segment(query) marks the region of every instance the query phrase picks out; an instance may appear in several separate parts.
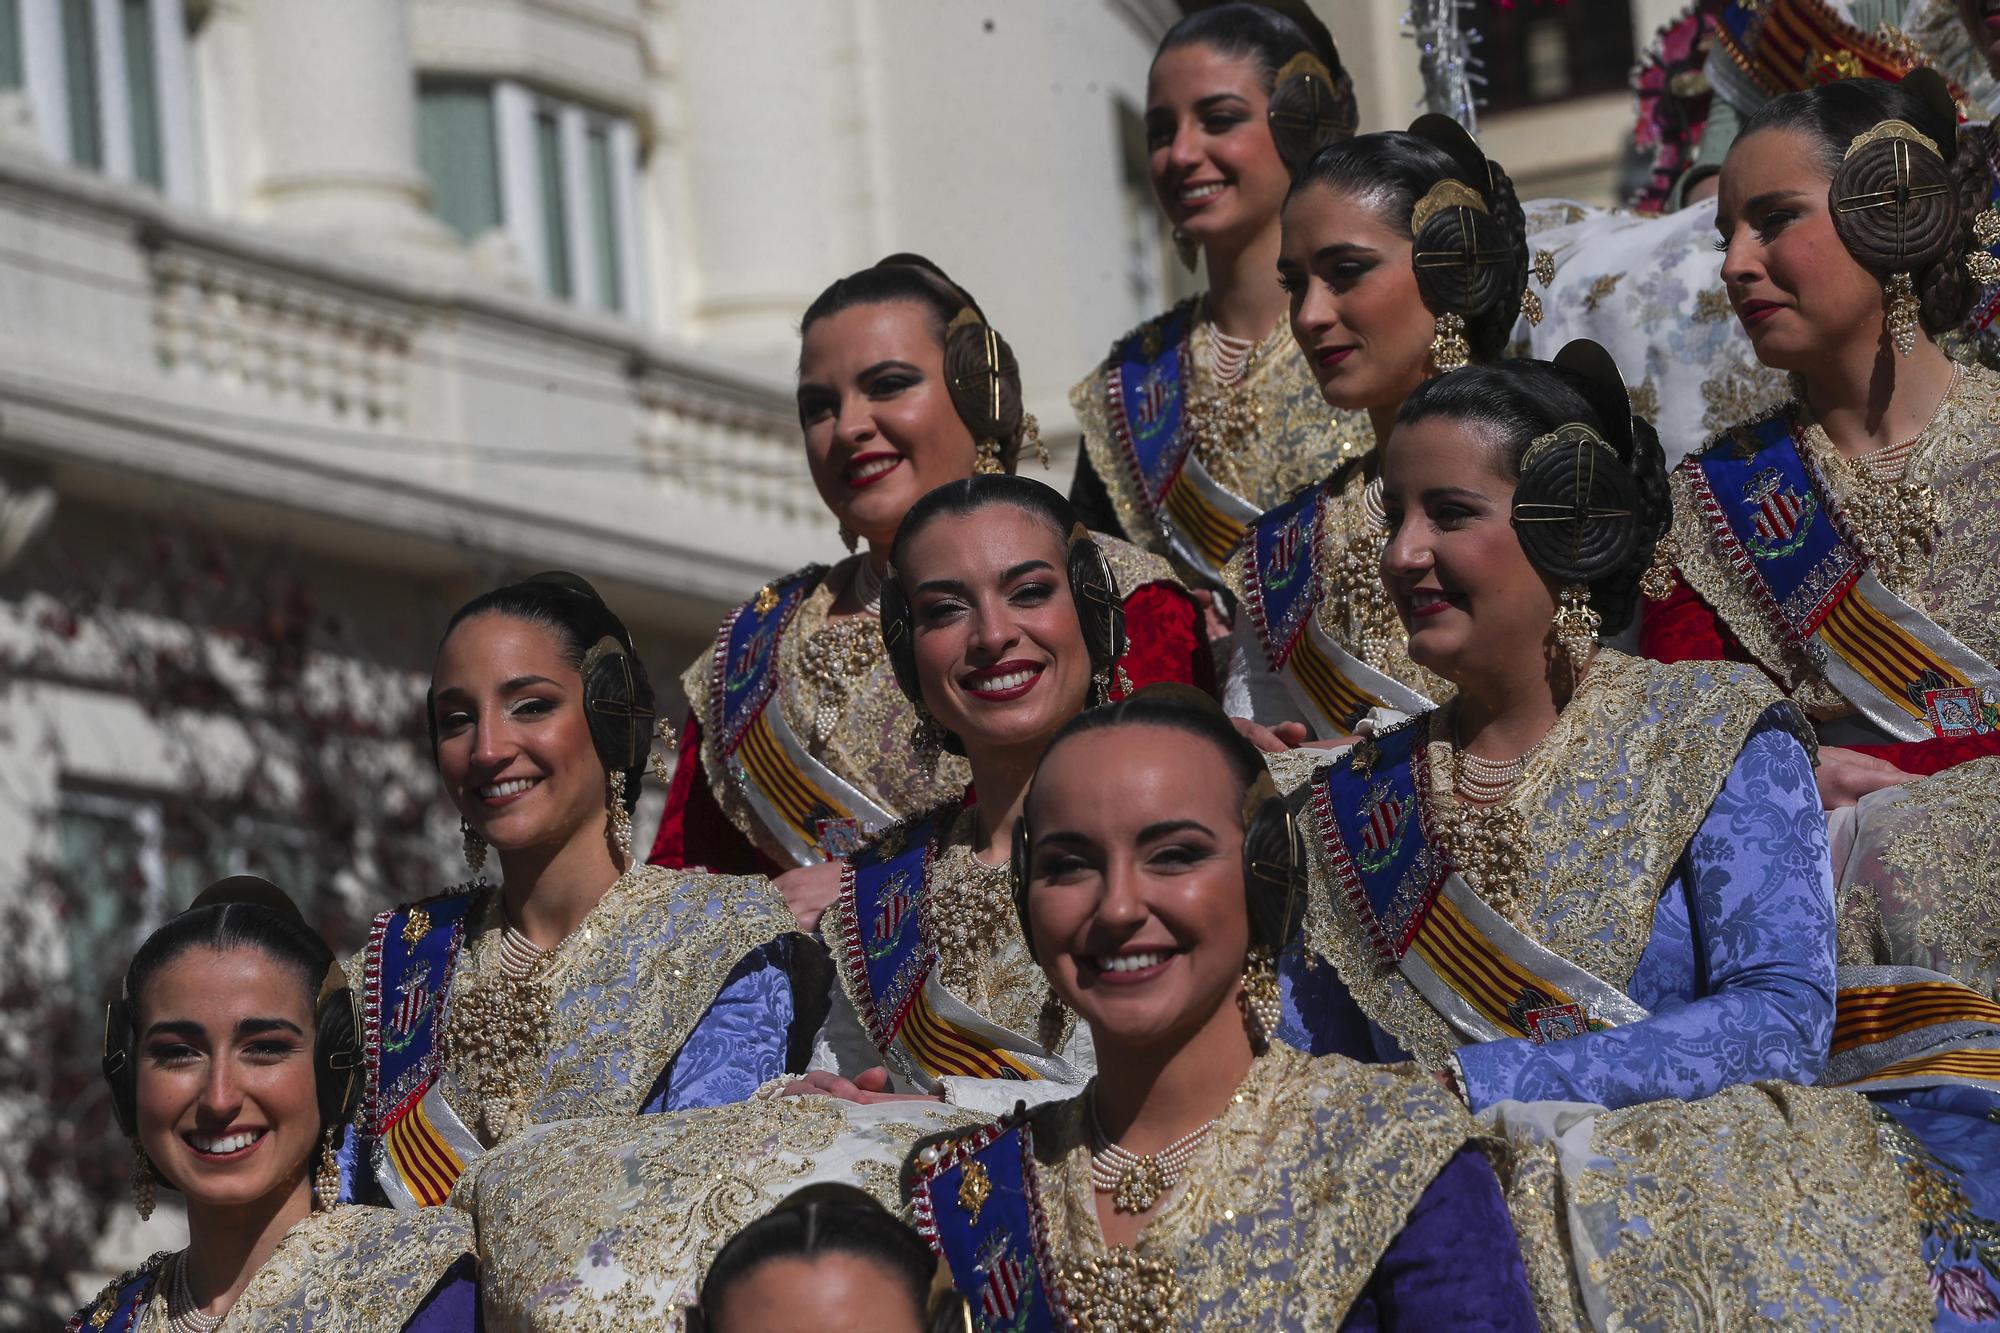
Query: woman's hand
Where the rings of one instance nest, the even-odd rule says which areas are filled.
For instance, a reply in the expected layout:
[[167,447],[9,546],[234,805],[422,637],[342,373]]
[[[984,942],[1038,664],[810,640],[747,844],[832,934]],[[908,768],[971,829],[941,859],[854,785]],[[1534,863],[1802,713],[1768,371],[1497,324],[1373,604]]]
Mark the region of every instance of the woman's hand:
[[1823,747],[1819,748],[1816,775],[1824,809],[1831,810],[1853,805],[1861,798],[1875,791],[1917,780],[1921,775],[1904,772],[1887,760],[1845,747]]
[[1222,606],[1211,589],[1193,589],[1189,594],[1202,609],[1206,637],[1212,643],[1221,640],[1227,640],[1233,636],[1233,622],[1224,614]]
[[809,1095],[823,1095],[860,1104],[873,1104],[889,1102],[944,1102],[942,1096],[913,1094],[898,1094],[887,1092],[891,1078],[886,1068],[877,1067],[858,1074],[853,1081],[826,1071],[812,1072],[783,1088],[780,1095],[788,1096]]
[[1283,753],[1307,743],[1311,738],[1309,729],[1302,723],[1287,721],[1268,727],[1247,718],[1233,716],[1230,720],[1238,732],[1264,753]]
[[810,934],[814,932],[823,913],[837,898],[841,890],[844,862],[833,860],[795,869],[778,876],[774,883],[803,932]]

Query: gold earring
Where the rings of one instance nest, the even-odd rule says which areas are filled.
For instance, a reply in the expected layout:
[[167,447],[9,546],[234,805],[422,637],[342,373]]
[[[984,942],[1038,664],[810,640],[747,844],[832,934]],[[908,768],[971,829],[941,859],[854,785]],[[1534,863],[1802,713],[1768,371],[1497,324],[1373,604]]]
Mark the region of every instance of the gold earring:
[[142,1145],[135,1139],[134,1144],[135,1156],[131,1171],[130,1183],[136,1212],[141,1221],[149,1220],[156,1208],[156,1177],[149,1159]]
[[1892,275],[1885,286],[1885,294],[1887,301],[1887,327],[1897,351],[1905,358],[1913,353],[1919,326],[1919,307],[1911,277],[1908,273],[1897,273]]
[[1273,953],[1267,948],[1254,948],[1247,961],[1243,975],[1242,1002],[1253,1043],[1260,1053],[1268,1049],[1276,1038],[1282,1018],[1282,1002]]
[[1589,604],[1590,591],[1586,584],[1569,583],[1562,588],[1553,623],[1554,631],[1558,644],[1568,659],[1575,678],[1580,680],[1588,661],[1601,625],[1601,617]]
[[1172,236],[1178,260],[1187,272],[1194,273],[1198,266],[1199,248],[1195,241],[1182,230],[1177,227],[1173,232]]
[[615,855],[628,865],[632,862],[632,839],[633,835],[631,814],[624,803],[625,775],[622,770],[609,772],[607,780],[608,835]]
[[1470,348],[1465,336],[1464,317],[1452,311],[1435,317],[1434,337],[1431,346],[1431,357],[1439,373],[1446,373],[1464,367],[1469,361]]
[[1039,424],[1033,413],[1024,413],[1021,428],[1022,448],[1032,447],[1042,467],[1046,470],[1051,466],[1051,457],[1039,431]]
[[839,526],[839,536],[847,551],[852,555],[858,548],[858,535],[843,523]]
[[983,475],[996,475],[1004,472],[999,442],[990,438],[982,438],[978,440],[976,450],[975,473]]
[[486,860],[488,844],[480,834],[472,827],[468,821],[462,818],[461,825],[463,857],[469,870],[476,874],[482,870]]
[[942,727],[920,702],[915,705],[916,719],[911,728],[909,738],[919,769],[927,774],[934,773],[942,757],[944,732]]
[[1674,537],[1670,534],[1660,538],[1655,544],[1650,565],[1640,578],[1639,585],[1642,595],[1652,601],[1665,601],[1673,592],[1676,581],[1676,570],[1683,555]]
[[1108,668],[1100,668],[1091,675],[1092,687],[1088,703],[1088,707],[1098,707],[1110,702],[1111,676]]
[[320,1161],[313,1188],[314,1203],[318,1211],[330,1210],[338,1203],[341,1185],[338,1157],[339,1126],[329,1126],[322,1143]]
[[1062,1000],[1051,990],[1046,996],[1040,1011],[1038,1023],[1038,1039],[1045,1052],[1053,1056],[1058,1053],[1062,1040],[1068,1012]]

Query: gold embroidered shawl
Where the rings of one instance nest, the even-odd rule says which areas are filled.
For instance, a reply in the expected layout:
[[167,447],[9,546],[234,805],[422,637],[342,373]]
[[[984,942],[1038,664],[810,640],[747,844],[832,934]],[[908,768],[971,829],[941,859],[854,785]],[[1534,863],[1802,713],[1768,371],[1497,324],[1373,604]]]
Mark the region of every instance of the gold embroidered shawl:
[[[1918,438],[1907,460],[1903,481],[1893,486],[1871,480],[1838,452],[1803,402],[1794,400],[1799,451],[1832,492],[1881,582],[1987,661],[2000,661],[2000,508],[1993,500],[2000,492],[2000,376],[1976,366],[1962,371],[1934,420]],[[1818,676],[1800,654],[1788,648],[1720,547],[1692,492],[1688,472],[1692,458],[1670,476],[1675,513],[1672,531],[1682,578],[1707,603],[1757,662],[1782,679],[1806,712],[1818,722],[1850,715],[1853,707]],[[1745,427],[1738,427],[1712,441],[1709,448],[1750,447]]]
[[[782,897],[768,879],[638,866],[619,879],[570,935],[546,955],[540,972],[551,998],[538,1085],[526,1106],[525,1124],[593,1115],[634,1114],[721,990],[731,970],[749,953],[798,928]],[[505,928],[497,890],[482,885],[467,915],[468,931],[452,976],[445,1018],[446,1063],[438,1081],[445,1100],[466,1119],[476,1101],[470,1094],[487,1075],[476,1052],[462,1050],[452,1041],[451,1010],[470,989],[498,972],[498,947]],[[359,953],[346,964],[350,980],[358,986],[364,959]]]
[[987,1118],[934,1102],[897,1102],[863,1106],[820,1096],[763,1098],[665,1115],[589,1119],[539,1127],[477,1160],[461,1177],[451,1202],[478,1217],[483,1298],[492,1327],[526,1331],[683,1328],[682,1316],[715,1254],[734,1233],[804,1185],[831,1180],[863,1188],[891,1210],[901,1208],[899,1167],[918,1138],[943,1131],[973,1128]]
[[[1181,1293],[1179,1329],[1332,1329],[1339,1324],[1432,1180],[1459,1149],[1484,1142],[1465,1108],[1414,1066],[1364,1066],[1340,1056],[1310,1057],[1277,1044],[1257,1060],[1229,1106],[1198,1148],[1177,1192],[1141,1233],[1135,1251],[1141,1259],[1171,1260]],[[1059,1269],[1110,1255],[1099,1226],[1090,1171],[1089,1091],[1031,1112],[1051,1254]]]
[[[473,1251],[472,1219],[456,1210],[438,1208],[409,1211],[342,1205],[312,1214],[288,1230],[224,1317],[217,1333],[261,1333],[278,1328],[295,1333],[388,1333],[407,1324],[452,1265]],[[134,1326],[141,1333],[163,1333],[170,1328],[164,1284],[155,1282]],[[110,1313],[107,1305],[137,1270],[109,1286],[96,1307]]]
[[[1262,512],[1276,506],[1304,485],[1327,478],[1341,461],[1374,445],[1372,424],[1366,412],[1328,407],[1286,321],[1281,320],[1251,353],[1244,380],[1232,389],[1215,383],[1205,354],[1188,356],[1190,375],[1184,406],[1184,429],[1196,430],[1192,452],[1217,483]],[[1111,355],[1070,391],[1070,402],[1082,427],[1083,445],[1128,538],[1162,556],[1168,549],[1117,442],[1107,379],[1122,345],[1148,328],[1163,325],[1174,313],[1169,311],[1114,342]],[[1225,400],[1245,397],[1256,431],[1218,444],[1197,423],[1226,413]],[[1205,352],[1211,324],[1200,310],[1188,333],[1192,352]]]
[[[1384,522],[1369,513],[1364,495],[1370,483],[1366,467],[1351,467],[1336,493],[1325,500],[1315,534],[1318,587],[1314,617],[1321,630],[1360,661],[1431,700],[1443,700],[1455,692],[1454,687],[1408,658],[1408,635],[1379,575],[1380,558],[1388,536]],[[1252,556],[1247,540],[1224,569],[1224,584],[1241,606],[1249,592],[1248,564]]]
[[[1722,662],[1657,663],[1603,648],[1502,808],[1517,811],[1527,830],[1529,881],[1520,886],[1468,884],[1536,942],[1616,987],[1627,985],[1649,939],[1658,896],[1734,765],[1751,731],[1781,695],[1753,668]],[[1320,838],[1308,835],[1314,884],[1307,915],[1307,941],[1336,968],[1360,1007],[1426,1066],[1436,1067],[1461,1043],[1444,1019],[1378,955],[1363,927],[1340,903]],[[1457,804],[1451,776],[1450,738],[1434,735],[1427,749],[1433,798],[1447,815]],[[1319,763],[1348,762],[1347,750],[1313,761],[1271,765],[1281,788],[1298,788]]]
[[[839,718],[824,744],[815,744],[813,722],[823,700],[807,666],[837,594],[848,585],[861,554],[844,559],[826,573],[786,624],[778,649],[779,685],[774,696],[792,730],[810,754],[894,816],[909,817],[960,797],[972,778],[964,758],[944,754],[933,768],[919,762],[910,738],[917,717],[900,690],[885,654],[878,651],[867,669],[846,682],[846,688],[830,703]],[[707,719],[715,657],[706,650],[680,677],[694,715],[704,726],[699,760],[713,795],[731,824],[763,854],[789,866],[791,857],[768,833],[731,774]],[[1181,582],[1166,560],[1102,534],[1098,539],[1121,591],[1126,594],[1149,582]]]

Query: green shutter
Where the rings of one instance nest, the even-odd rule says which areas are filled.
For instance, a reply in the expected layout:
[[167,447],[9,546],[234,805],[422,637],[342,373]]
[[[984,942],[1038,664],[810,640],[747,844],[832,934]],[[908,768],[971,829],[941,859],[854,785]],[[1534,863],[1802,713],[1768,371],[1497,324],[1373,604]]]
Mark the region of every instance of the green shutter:
[[0,89],[20,88],[23,83],[23,63],[19,0],[0,0]]
[[158,61],[152,28],[150,0],[120,0],[132,142],[133,176],[158,188],[165,188],[158,92]]
[[617,214],[610,135],[603,128],[592,128],[588,134],[590,192],[590,212],[596,249],[598,299],[603,308],[614,310],[622,309],[622,289],[619,259],[620,219]]
[[502,224],[495,111],[491,88],[485,85],[441,84],[421,86],[419,106],[420,157],[433,192],[433,207],[437,215],[469,241]]
[[564,167],[558,121],[553,112],[537,112],[535,123],[543,221],[544,255],[548,287],[552,294],[567,299],[574,294],[574,282],[570,267],[567,221],[564,205]]
[[101,168],[103,164],[103,146],[99,106],[95,30],[90,0],[60,0],[65,62],[72,161],[80,165]]

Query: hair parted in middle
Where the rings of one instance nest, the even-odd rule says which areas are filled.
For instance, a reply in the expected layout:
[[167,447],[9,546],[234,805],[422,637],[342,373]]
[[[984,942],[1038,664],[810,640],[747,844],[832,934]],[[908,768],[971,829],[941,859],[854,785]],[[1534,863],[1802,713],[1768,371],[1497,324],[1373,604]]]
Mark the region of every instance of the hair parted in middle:
[[1200,44],[1223,56],[1252,61],[1269,100],[1268,125],[1281,158],[1294,177],[1319,148],[1351,137],[1358,125],[1358,112],[1352,79],[1325,24],[1303,3],[1283,7],[1239,0],[1203,7],[1179,20],[1167,31],[1156,49],[1154,60],[1174,49]]
[[1411,238],[1418,291],[1433,316],[1461,316],[1472,361],[1491,361],[1504,351],[1523,303],[1529,272],[1526,220],[1510,177],[1498,163],[1490,161],[1457,123],[1441,115],[1426,115],[1413,122],[1409,130],[1368,133],[1320,149],[1294,179],[1286,204],[1310,189],[1325,188],[1345,194],[1372,210],[1389,228]]

